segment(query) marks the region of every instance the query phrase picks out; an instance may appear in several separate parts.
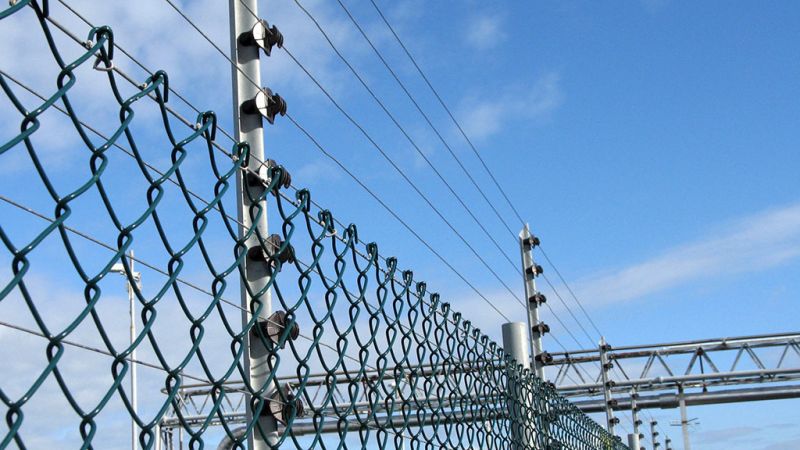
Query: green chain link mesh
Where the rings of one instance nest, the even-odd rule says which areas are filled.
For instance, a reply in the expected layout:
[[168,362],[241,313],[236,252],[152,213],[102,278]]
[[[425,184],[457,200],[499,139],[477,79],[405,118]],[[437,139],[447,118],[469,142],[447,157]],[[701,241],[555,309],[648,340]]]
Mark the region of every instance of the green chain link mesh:
[[[20,241],[5,222],[0,227],[0,237],[11,261],[11,276],[0,292],[0,303],[14,292],[22,298],[37,328],[34,332],[47,340],[45,362],[22,395],[9,396],[5,380],[0,380],[0,399],[5,407],[5,430],[0,447],[29,448],[37,429],[26,429],[26,405],[38,395],[45,381],[55,381],[71,409],[54,413],[73,416],[81,448],[97,448],[94,440],[110,401],[120,401],[140,428],[139,445],[150,450],[171,417],[172,428],[182,428],[191,449],[217,446],[220,435],[229,439],[232,448],[245,448],[247,437],[264,435],[273,448],[345,448],[570,449],[618,449],[627,448],[540,379],[509,361],[501,348],[408,272],[399,270],[395,258],[381,258],[376,243],[361,244],[355,225],[338,226],[329,210],[315,210],[308,190],[288,191],[284,169],[275,165],[261,178],[251,171],[247,143],[236,143],[230,155],[220,151],[215,141],[217,128],[214,112],[201,113],[183,139],[173,129],[168,105],[168,75],[160,70],[146,79],[132,96],[125,96],[114,70],[106,70],[108,85],[119,107],[119,126],[98,145],[77,113],[69,93],[76,84],[78,68],[95,59],[95,68],[113,68],[114,35],[108,26],[90,29],[87,48],[73,62],[63,61],[48,22],[47,3],[22,0],[0,12],[1,20],[14,20],[14,14],[35,14],[59,69],[56,92],[32,108],[24,104],[8,77],[0,74],[0,86],[21,118],[19,132],[0,147],[0,156],[25,151],[55,209],[32,240]],[[31,257],[46,239],[56,238],[64,246],[73,270],[82,280],[85,305],[63,330],[51,329],[38,307],[41,302],[25,279],[32,267]],[[66,114],[86,148],[91,175],[69,192],[60,192],[51,181],[47,163],[32,142],[42,132],[40,116],[54,107]],[[100,335],[111,385],[96,404],[81,404],[59,366],[77,326],[90,322]],[[104,295],[100,282],[121,262],[142,311],[136,342],[117,349],[97,308]],[[95,207],[114,223],[116,239],[98,271],[75,251],[76,240],[87,236],[68,226],[75,202],[92,191],[99,195],[103,204]],[[130,169],[146,179],[146,207],[125,221],[107,189],[110,154],[117,147],[132,157]],[[162,371],[163,389],[144,395],[159,399],[160,407],[136,414],[124,385],[130,371],[132,350],[149,344],[158,362],[150,365]],[[171,158],[166,170],[155,170],[133,136],[134,106],[145,98],[157,103]],[[190,349],[176,361],[167,356],[170,342],[160,342],[153,330],[157,321],[179,322],[157,313],[164,302],[175,300],[189,322]],[[268,196],[274,228],[277,221],[280,237],[265,236],[254,227],[239,232],[240,223],[228,213],[236,206],[235,177],[243,177],[246,194],[255,205],[245,212],[255,222],[268,211],[261,206]],[[154,225],[159,243],[169,256],[160,268],[127,254],[146,222]],[[271,373],[263,385],[252,385],[247,377],[245,339],[248,335],[268,348]],[[188,188],[194,173],[183,166],[190,150],[199,150],[214,178],[206,201]],[[272,415],[280,422],[277,434],[270,437],[251,416],[237,417],[237,429],[226,405],[235,394],[246,398],[254,416]],[[147,296],[134,280],[134,261],[164,275],[163,284]],[[246,259],[262,264],[272,276],[267,288],[251,291],[242,266]],[[209,352],[204,336],[212,315],[225,326],[227,352]],[[185,390],[201,385],[210,401],[200,416],[187,414]],[[182,278],[188,258],[200,258],[211,282],[200,287]],[[175,220],[165,202],[172,185],[191,214]],[[243,322],[238,304],[240,283],[247,289],[252,314]],[[171,236],[171,227],[192,230],[181,243]],[[226,241],[230,257],[221,258],[211,248]],[[193,289],[207,294],[199,314]],[[266,292],[271,291],[274,314],[266,317]],[[244,243],[255,234],[261,246],[248,250]],[[220,425],[225,432],[208,437],[212,426]]]

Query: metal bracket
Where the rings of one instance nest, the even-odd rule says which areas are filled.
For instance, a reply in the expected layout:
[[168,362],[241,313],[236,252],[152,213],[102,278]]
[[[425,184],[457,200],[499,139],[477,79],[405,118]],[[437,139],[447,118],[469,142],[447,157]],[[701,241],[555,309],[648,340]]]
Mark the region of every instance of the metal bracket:
[[526,269],[526,273],[530,275],[537,276],[543,273],[543,267],[537,264],[533,264],[533,265],[527,268]]
[[274,124],[275,117],[278,115],[285,116],[287,109],[287,105],[284,99],[278,94],[273,92],[268,88],[263,88],[258,92],[254,98],[243,102],[241,106],[242,112],[249,114],[259,114],[265,118],[270,124]]
[[535,304],[540,305],[547,302],[545,301],[547,300],[545,295],[541,293],[537,293],[535,294],[529,298],[529,302],[532,303],[537,303]]
[[543,322],[540,322],[540,323],[532,327],[532,332],[539,335],[540,336],[545,334],[546,333],[550,332],[550,326]]
[[241,34],[238,39],[241,46],[249,46],[256,45],[260,47],[267,56],[271,56],[272,47],[276,46],[282,49],[284,38],[282,34],[274,24],[271,28],[266,20],[261,19],[254,24],[253,28],[249,31]]
[[530,249],[540,245],[540,240],[538,237],[531,235],[531,236],[524,240],[523,243],[526,249]]
[[280,249],[283,245],[284,241],[276,234],[272,234],[265,240],[266,246],[258,245],[252,247],[248,250],[247,255],[249,259],[265,263],[276,260],[282,263],[295,263],[295,254],[294,249],[291,245],[287,245],[281,252]]
[[280,423],[286,425],[288,419],[294,411],[296,417],[302,417],[304,414],[304,405],[301,399],[296,396],[289,385],[283,385],[283,395],[281,395],[280,390],[276,390],[272,396],[267,401],[267,408],[262,410],[262,415],[269,415],[273,417]]
[[542,364],[547,364],[552,363],[553,359],[552,355],[545,351],[534,357],[535,361],[536,361]]
[[[283,311],[275,311],[267,320],[259,322],[259,326],[263,334],[269,337],[269,339],[276,345],[280,344],[280,338],[286,328],[287,322],[286,313]],[[293,323],[288,335],[289,339],[293,341],[296,340],[299,335],[299,326],[297,323]],[[285,341],[280,347],[282,349],[285,345]]]
[[255,170],[248,170],[245,175],[247,183],[249,187],[266,187],[272,183],[271,170],[276,167],[281,167],[281,178],[275,187],[272,193],[277,193],[277,190],[281,187],[288,188],[291,184],[292,178],[289,172],[275,161],[271,159],[267,159]]

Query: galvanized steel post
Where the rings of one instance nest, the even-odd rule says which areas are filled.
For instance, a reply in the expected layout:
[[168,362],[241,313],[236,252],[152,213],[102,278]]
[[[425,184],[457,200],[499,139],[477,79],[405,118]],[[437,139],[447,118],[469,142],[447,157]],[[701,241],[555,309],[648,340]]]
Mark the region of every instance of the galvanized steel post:
[[[249,169],[258,174],[264,155],[262,116],[256,112],[249,113],[242,111],[242,105],[247,101],[255,98],[261,88],[253,83],[260,83],[259,47],[254,45],[242,45],[238,36],[253,29],[258,19],[253,16],[258,10],[258,0],[229,0],[231,57],[234,63],[232,70],[234,125],[234,136],[237,141],[248,143],[250,152]],[[269,290],[258,299],[250,298],[245,282],[253,293],[263,290],[270,280],[269,270],[264,262],[256,262],[244,257],[244,280],[241,287],[242,323],[247,324],[252,316],[253,301],[260,301],[263,306],[260,316],[268,318],[271,313],[271,298]],[[254,389],[260,389],[266,382],[270,374],[269,352],[260,340],[249,332],[244,341],[246,357],[243,358],[245,373],[249,373],[250,383]],[[237,177],[239,236],[243,237],[254,225],[263,239],[267,239],[268,232],[265,200],[260,205],[262,212],[258,217],[257,223],[252,223],[250,212],[251,204],[244,189],[249,189],[245,172],[241,171]],[[265,450],[278,441],[276,418],[261,414],[255,427],[248,437],[248,448],[255,450]],[[258,238],[254,233],[245,242],[245,251],[260,245]],[[247,402],[247,419],[249,424],[253,419],[252,402]],[[271,397],[275,388],[271,385],[263,395],[264,399]]]
[[601,338],[599,348],[601,367],[601,372],[605,405],[605,410],[607,422],[607,429],[610,434],[614,435],[614,429],[618,419],[614,418],[613,409],[614,401],[611,396],[610,390],[613,385],[608,376],[608,372],[611,370],[611,364],[608,360],[608,354],[607,356],[608,346],[603,336]]
[[688,419],[687,410],[684,391],[683,387],[680,383],[678,386],[678,396],[681,418],[681,425],[683,437],[684,450],[691,450],[690,437],[689,439]]
[[633,425],[633,433],[632,435],[634,439],[632,442],[630,439],[631,435],[629,435],[629,445],[632,450],[640,450],[640,440],[642,436],[640,432],[640,426],[642,422],[638,414],[639,409],[637,405],[638,392],[635,388],[631,390],[631,410]]
[[656,430],[657,421],[654,420],[650,422],[651,432],[651,438],[653,450],[657,449],[660,445],[657,440],[657,438],[659,434]]
[[[507,388],[509,403],[509,418],[511,422],[511,431],[513,446],[513,450],[525,450],[534,448],[534,436],[525,430],[533,430],[533,423],[527,424],[523,412],[531,410],[533,401],[532,396],[525,395],[530,389],[518,384],[519,377],[514,374],[513,364],[507,368],[508,374],[508,384]],[[530,359],[528,338],[529,334],[523,321],[502,324],[503,347],[505,352],[519,364],[528,369]]]
[[528,332],[530,339],[533,361],[534,370],[536,374],[540,379],[545,380],[544,368],[544,364],[540,356],[543,352],[542,339],[542,332],[539,327],[540,321],[538,308],[543,297],[537,292],[535,279],[537,274],[537,266],[533,259],[532,251],[538,241],[530,232],[527,223],[519,235],[524,284],[528,316]]

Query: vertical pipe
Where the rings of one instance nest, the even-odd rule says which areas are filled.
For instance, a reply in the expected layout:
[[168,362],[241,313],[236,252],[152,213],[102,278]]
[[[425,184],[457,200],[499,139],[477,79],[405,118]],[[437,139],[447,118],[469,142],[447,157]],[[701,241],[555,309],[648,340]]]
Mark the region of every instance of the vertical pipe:
[[[253,15],[258,13],[258,0],[229,0],[231,57],[235,63],[232,67],[233,110],[234,114],[234,136],[238,142],[248,142],[250,149],[249,168],[257,173],[264,155],[262,119],[260,115],[244,113],[241,106],[245,101],[255,98],[260,88],[252,83],[261,83],[258,46],[241,45],[238,38],[241,34],[251,30],[257,21]],[[271,314],[271,298],[269,290],[259,298],[250,298],[245,282],[254,293],[263,290],[269,283],[269,271],[265,264],[251,261],[245,256],[243,266],[245,279],[241,287],[242,323],[247,324],[251,318],[257,301],[263,304],[261,316],[265,318]],[[244,236],[253,226],[264,240],[268,235],[265,200],[258,205],[251,205],[244,190],[249,188],[244,178],[246,172],[240,171],[237,177],[239,236]],[[264,386],[270,375],[269,352],[259,339],[253,337],[251,332],[244,339],[245,356],[243,360],[245,373],[249,373],[251,386],[256,390]],[[257,425],[248,437],[248,447],[252,450],[266,450],[277,442],[278,436],[276,419],[262,414],[257,419]],[[255,232],[244,244],[246,251],[260,244]],[[261,206],[262,211],[256,223],[252,223],[251,206]],[[252,403],[247,401],[247,423],[253,422]],[[274,392],[274,386],[270,386],[263,394],[263,398],[269,398]]]
[[[532,405],[532,398],[527,394],[528,390],[525,386],[519,384],[520,378],[514,364],[510,364],[507,368],[508,374],[508,384],[507,388],[510,422],[511,420],[511,434],[513,445],[512,450],[524,450],[535,448],[531,423],[525,423],[524,411],[529,411]],[[528,338],[529,334],[526,330],[526,325],[521,321],[502,324],[503,349],[517,363],[528,369],[530,359]]]
[[[130,324],[129,328],[130,336],[130,344],[133,345],[136,337],[136,333],[135,318],[136,314],[135,299],[135,293],[133,284],[126,278],[126,285],[128,294],[129,306],[129,316]],[[137,372],[136,353],[136,348],[134,347],[130,355],[132,361],[131,366],[131,404],[134,416],[137,414]],[[131,421],[131,450],[137,450],[137,440],[138,428],[135,420],[132,416]],[[137,275],[134,268],[134,251],[130,249],[129,258],[130,270],[135,282],[138,282]]]
[[532,254],[533,244],[529,227],[526,223],[519,236],[524,284],[528,316],[528,332],[531,345],[531,349],[534,360],[533,364],[535,373],[541,380],[545,380],[544,369],[544,364],[540,361],[536,360],[536,356],[543,352],[541,333],[534,332],[534,327],[538,325],[540,321],[538,308],[539,303],[535,296],[538,293],[536,289],[535,275],[529,270],[535,266]]
[[689,436],[688,421],[688,417],[683,386],[679,384],[678,387],[678,396],[681,418],[681,425],[683,437],[684,450],[691,450],[691,446]]
[[638,450],[638,435],[634,433],[629,433],[627,436],[628,442],[628,446],[630,450]]
[[610,367],[607,355],[607,345],[604,337],[601,337],[599,348],[601,367],[601,374],[603,386],[603,390],[605,405],[605,410],[607,422],[607,429],[610,434],[614,436],[615,421],[612,404],[612,400],[610,392],[610,386],[608,374]]
[[632,450],[639,450],[641,445],[640,444],[641,435],[639,427],[642,421],[639,419],[637,402],[638,394],[635,388],[631,390],[631,410],[633,425],[633,431],[634,441],[630,443],[630,434],[629,437],[629,445]]

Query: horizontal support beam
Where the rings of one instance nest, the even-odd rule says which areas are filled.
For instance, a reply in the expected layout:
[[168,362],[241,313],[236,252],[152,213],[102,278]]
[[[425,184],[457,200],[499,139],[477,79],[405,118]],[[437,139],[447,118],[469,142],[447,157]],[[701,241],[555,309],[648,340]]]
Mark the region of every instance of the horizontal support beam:
[[[755,378],[762,382],[769,381],[787,381],[784,379],[777,379],[783,376],[796,376],[800,375],[800,368],[788,368],[786,369],[772,369],[711,373],[656,377],[641,379],[620,380],[614,382],[614,387],[634,387],[654,385],[673,384],[681,384],[690,382],[701,381],[711,382],[715,380],[724,381],[731,381],[738,380],[744,383],[753,382]],[[587,383],[583,384],[562,386],[557,387],[560,394],[584,391],[597,391],[603,388],[603,383]]]
[[[764,387],[758,388],[738,389],[684,394],[687,406],[705,405],[731,403],[773,400],[800,398],[800,385],[794,386]],[[651,396],[639,396],[636,400],[636,406],[640,409],[669,409],[679,407],[678,394],[662,394]],[[603,399],[597,400],[577,401],[572,403],[584,413],[597,413],[605,411],[605,404]],[[613,408],[617,410],[631,410],[631,398],[616,398],[618,404]]]
[[[619,359],[645,357],[655,352],[661,355],[676,354],[690,354],[695,352],[697,348],[701,347],[706,351],[714,351],[735,350],[746,346],[753,348],[784,346],[790,341],[800,341],[800,332],[787,333],[771,334],[726,338],[683,341],[646,345],[621,346],[612,348],[613,359]],[[599,352],[597,348],[562,352],[552,352],[553,361],[547,365],[559,365],[571,362],[590,362],[599,360]]]

